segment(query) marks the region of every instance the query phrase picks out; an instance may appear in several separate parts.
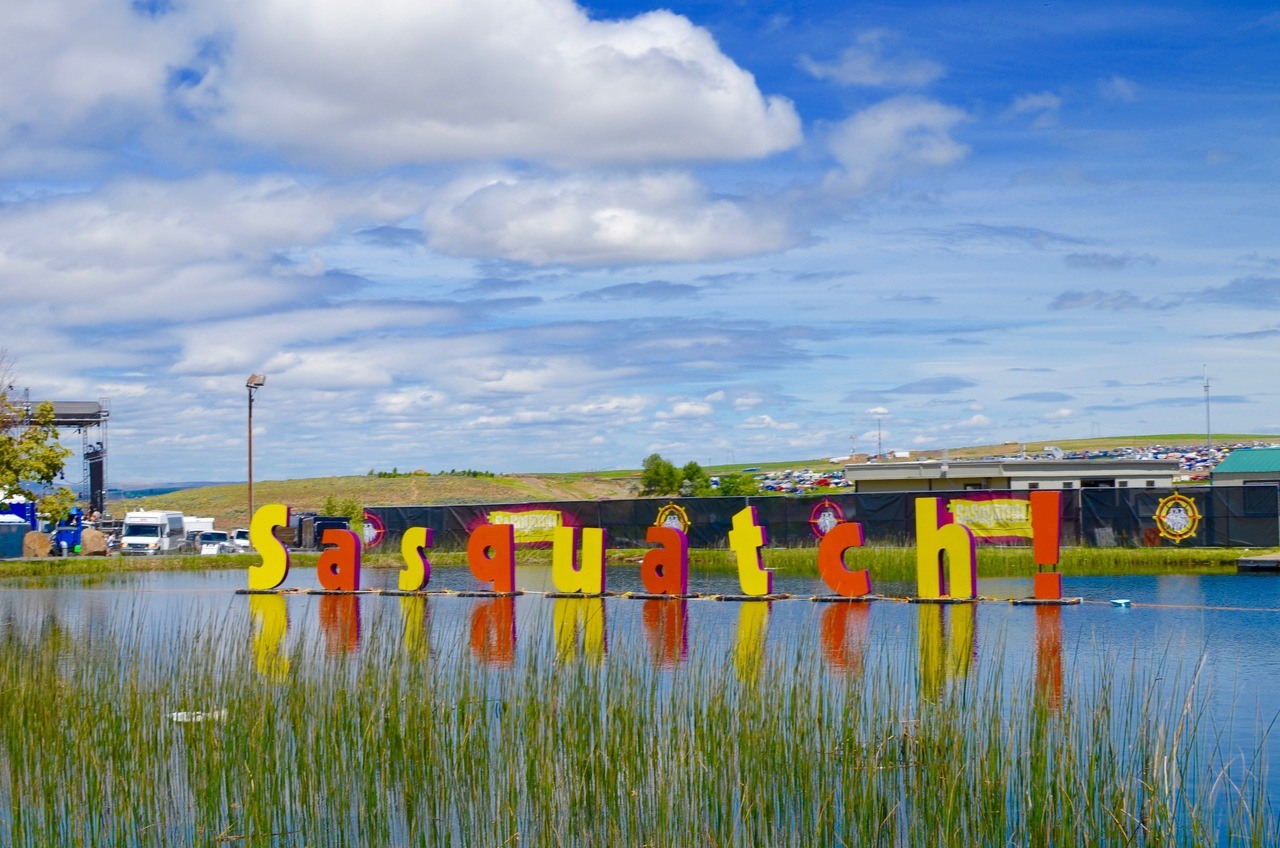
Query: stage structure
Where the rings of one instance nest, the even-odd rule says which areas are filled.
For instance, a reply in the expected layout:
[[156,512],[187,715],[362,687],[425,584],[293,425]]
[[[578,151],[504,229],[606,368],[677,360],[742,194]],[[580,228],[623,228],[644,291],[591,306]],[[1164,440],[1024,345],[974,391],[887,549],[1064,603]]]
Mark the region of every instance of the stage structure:
[[[54,425],[61,430],[71,428],[81,434],[82,477],[78,492],[90,502],[89,512],[105,513],[107,485],[107,460],[109,399],[101,396],[98,401],[52,401],[54,412]],[[27,420],[31,421],[41,401],[30,401],[29,390],[24,390],[22,405]]]

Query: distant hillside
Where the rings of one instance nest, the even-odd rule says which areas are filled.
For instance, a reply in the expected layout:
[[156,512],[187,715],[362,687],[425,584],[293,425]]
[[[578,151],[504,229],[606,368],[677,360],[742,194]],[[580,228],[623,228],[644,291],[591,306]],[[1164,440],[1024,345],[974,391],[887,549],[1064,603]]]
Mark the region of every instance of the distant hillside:
[[[317,511],[327,498],[354,499],[365,506],[380,505],[471,503],[628,498],[636,496],[641,471],[636,469],[558,474],[526,474],[471,477],[460,474],[419,474],[395,477],[360,476],[315,478],[280,481],[254,481],[255,504],[285,503],[300,511]],[[109,503],[109,512],[117,516],[134,509],[174,509],[189,515],[215,517],[217,527],[228,529],[245,526],[249,517],[245,483],[211,485]],[[1028,454],[1040,453],[1050,444],[1066,451],[1095,451],[1158,445],[1196,449],[1206,445],[1204,434],[1170,434],[1074,440],[1046,440],[951,448],[946,452],[955,459],[1018,454],[1024,446]],[[838,467],[825,458],[801,460],[747,463],[706,467],[712,475],[745,470],[817,469]],[[1273,443],[1280,437],[1263,434],[1227,434],[1214,436],[1214,446]],[[911,459],[942,457],[943,450],[912,452]],[[668,457],[682,465],[683,457]]]
[[[976,458],[1017,454],[1024,446],[1028,453],[1037,453],[1052,445],[1067,452],[1080,451],[1100,451],[1121,448],[1143,448],[1157,445],[1193,449],[1205,448],[1207,441],[1206,433],[1194,434],[1143,435],[1086,439],[1010,441],[997,445],[973,446],[948,449],[951,458]],[[1213,434],[1213,445],[1218,448],[1240,445],[1269,444],[1280,442],[1280,434]],[[939,449],[913,453],[913,458],[940,458],[944,452]]]
[[[280,481],[254,481],[254,504],[285,503],[299,511],[318,511],[327,498],[354,499],[364,505],[434,504],[561,500],[583,500],[634,497],[639,471],[631,475],[600,476],[583,474],[511,475],[472,477],[457,475],[417,475],[388,478],[365,476],[314,478]],[[215,517],[217,527],[229,529],[248,525],[247,486],[242,483],[209,486],[110,502],[108,512],[120,518],[127,511],[142,509],[170,509],[194,516]]]

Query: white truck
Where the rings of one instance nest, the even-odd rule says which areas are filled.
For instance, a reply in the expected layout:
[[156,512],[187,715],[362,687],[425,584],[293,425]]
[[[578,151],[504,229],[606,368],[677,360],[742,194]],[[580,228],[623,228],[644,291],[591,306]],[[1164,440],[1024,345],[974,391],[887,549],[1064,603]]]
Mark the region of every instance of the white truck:
[[185,546],[186,538],[182,513],[174,511],[137,511],[126,513],[122,527],[120,548],[122,555],[152,555],[177,553]]

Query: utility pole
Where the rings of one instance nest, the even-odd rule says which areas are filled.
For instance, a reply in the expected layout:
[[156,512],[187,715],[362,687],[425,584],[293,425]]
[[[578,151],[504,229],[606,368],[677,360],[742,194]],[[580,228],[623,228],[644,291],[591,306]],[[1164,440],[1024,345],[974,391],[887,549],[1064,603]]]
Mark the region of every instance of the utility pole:
[[255,394],[265,383],[265,375],[258,373],[254,373],[245,381],[248,395],[248,417],[247,433],[248,455],[248,498],[249,520],[252,521],[254,509],[253,480],[253,406]]
[[1208,452],[1212,452],[1213,447],[1211,426],[1210,419],[1210,384],[1207,375],[1207,364],[1204,367],[1204,381],[1203,385],[1205,401],[1207,448]]

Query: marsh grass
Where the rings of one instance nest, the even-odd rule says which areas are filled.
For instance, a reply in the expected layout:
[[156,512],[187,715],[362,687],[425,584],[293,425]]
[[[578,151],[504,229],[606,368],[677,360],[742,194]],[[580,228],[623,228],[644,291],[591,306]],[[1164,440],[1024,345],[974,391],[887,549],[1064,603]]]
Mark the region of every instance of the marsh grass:
[[[1238,559],[1258,551],[1229,548],[1199,548],[1153,547],[1149,548],[1062,548],[1059,570],[1068,576],[1092,576],[1211,573],[1234,573]],[[262,561],[255,553],[217,556],[111,557],[84,557],[0,561],[0,578],[43,578],[62,575],[100,575],[141,571],[196,571],[246,569]],[[870,569],[873,580],[915,580],[915,547],[868,546],[847,551],[844,562],[850,569]],[[1028,577],[1037,570],[1029,547],[979,547],[979,577]],[[783,575],[818,577],[816,547],[786,549],[765,547],[762,551],[765,565]],[[724,549],[691,549],[690,568],[699,573],[735,573],[738,567],[733,553]],[[645,553],[645,549],[607,549],[608,568],[637,568]],[[400,556],[395,550],[366,551],[363,563],[369,567],[401,567]],[[517,551],[517,565],[551,566],[550,549],[524,548]],[[431,551],[433,568],[467,567],[465,551]],[[295,569],[313,569],[318,555],[314,552],[293,551],[290,558]]]
[[[1068,576],[1105,576],[1171,574],[1234,573],[1238,559],[1253,553],[1244,549],[1152,547],[1148,548],[1062,548],[1058,570]],[[914,547],[867,546],[846,551],[845,562],[848,569],[870,569],[873,580],[914,580],[916,575],[916,551]],[[1030,547],[979,547],[978,552],[979,577],[1029,577],[1037,571]],[[808,577],[818,577],[816,547],[783,549],[766,547],[762,551],[765,566],[785,575]],[[715,573],[735,573],[738,567],[734,554],[726,549],[694,549],[689,552],[691,569],[696,572]],[[637,567],[645,553],[645,549],[608,549],[606,565],[610,568]],[[550,566],[552,553],[546,549],[519,549],[516,564]],[[466,554],[459,552],[437,551],[430,555],[435,567],[466,567]],[[372,567],[400,567],[398,554],[381,552],[366,556],[365,563]]]
[[[527,621],[517,661],[490,666],[468,653],[465,634],[436,633],[429,650],[406,650],[409,628],[391,611],[374,619],[356,653],[327,654],[316,639],[290,639],[286,674],[261,676],[241,606],[211,621],[168,621],[158,641],[153,626],[129,619],[111,639],[45,627],[0,629],[0,844],[16,846],[93,845],[134,846],[632,845],[909,846],[960,845],[1275,845],[1277,823],[1266,796],[1265,763],[1221,760],[1198,672],[1133,664],[1126,674],[1074,674],[1053,704],[1037,694],[1032,673],[990,662],[926,686],[916,662],[886,639],[866,648],[857,673],[835,674],[803,639],[774,646],[747,675],[729,653],[708,646],[674,669],[654,663],[636,634],[614,634],[606,661],[560,658],[548,619]],[[174,722],[176,712],[210,717],[204,721]]]

